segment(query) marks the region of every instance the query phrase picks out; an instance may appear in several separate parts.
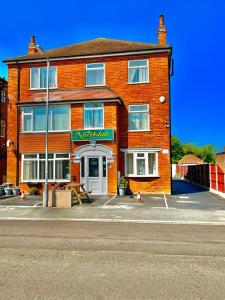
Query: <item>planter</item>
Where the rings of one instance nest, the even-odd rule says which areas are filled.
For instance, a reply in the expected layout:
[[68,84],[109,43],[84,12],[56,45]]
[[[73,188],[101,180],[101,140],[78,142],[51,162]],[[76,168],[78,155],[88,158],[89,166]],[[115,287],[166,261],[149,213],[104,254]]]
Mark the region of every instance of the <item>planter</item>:
[[119,196],[125,196],[126,194],[127,188],[125,187],[120,187],[118,188],[119,192]]
[[48,201],[48,207],[65,208],[71,208],[73,202],[73,198],[72,191],[70,190],[50,190],[48,196],[49,194]]

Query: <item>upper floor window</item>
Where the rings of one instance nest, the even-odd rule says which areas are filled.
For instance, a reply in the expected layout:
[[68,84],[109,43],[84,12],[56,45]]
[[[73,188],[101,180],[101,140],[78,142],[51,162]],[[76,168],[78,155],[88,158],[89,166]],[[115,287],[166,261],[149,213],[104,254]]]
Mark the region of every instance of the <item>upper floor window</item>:
[[[25,132],[44,132],[46,129],[46,111],[45,106],[40,106],[36,107],[27,107],[23,108],[22,119],[22,130]],[[53,106],[49,108],[49,131],[65,131],[70,130],[70,107],[68,106]]]
[[132,60],[128,61],[128,82],[131,83],[142,83],[149,82],[149,77],[148,64],[148,60],[146,59],[142,59],[144,60]]
[[144,131],[149,130],[149,109],[149,105],[147,104],[142,104],[140,105],[130,105],[129,108],[129,124],[128,129],[131,131]]
[[85,129],[104,128],[104,108],[102,103],[93,103],[91,104],[84,104],[84,127]]
[[[30,71],[30,89],[46,89],[47,87],[47,68],[45,67],[42,67],[38,68],[31,68]],[[49,88],[56,88],[57,86],[57,68],[55,67],[50,67],[49,70]]]
[[148,152],[149,151],[143,152],[135,152],[129,151],[129,152],[124,155],[126,155],[125,159],[126,169],[126,176],[149,177],[147,176],[158,176],[158,153]]
[[4,121],[1,121],[0,126],[0,135],[1,137],[5,137],[6,129],[6,125]]
[[92,86],[105,85],[105,64],[103,63],[88,63],[90,64],[86,64],[86,85],[88,86]]

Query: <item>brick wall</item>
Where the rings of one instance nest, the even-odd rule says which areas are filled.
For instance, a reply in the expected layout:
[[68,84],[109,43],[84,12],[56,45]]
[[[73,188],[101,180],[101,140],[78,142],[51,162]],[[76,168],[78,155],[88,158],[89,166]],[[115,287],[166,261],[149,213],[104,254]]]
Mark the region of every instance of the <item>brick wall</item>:
[[[117,128],[116,133],[117,139],[114,144],[102,143],[111,147],[117,156],[115,163],[109,171],[109,181],[114,183],[111,192],[116,192],[116,178],[118,169],[124,176],[124,154],[119,150],[122,148],[135,147],[159,147],[170,150],[170,145],[169,130],[165,125],[169,123],[168,66],[168,54],[164,53],[154,53],[156,54],[110,57],[106,58],[60,61],[51,64],[58,67],[58,90],[71,89],[79,89],[85,87],[85,64],[93,62],[106,62],[106,85],[112,89],[122,100],[122,106],[115,105],[113,108],[109,105],[105,105],[105,128]],[[159,156],[159,172],[160,178],[142,179],[134,178],[129,180],[130,189],[134,192],[138,191],[153,192],[163,192],[170,193],[170,154],[164,154],[160,151]],[[147,103],[150,105],[150,121],[151,127],[149,132],[128,133],[128,104]],[[8,135],[10,139],[16,142],[16,115],[17,89],[17,81],[18,71],[16,66],[9,66],[9,94],[11,106],[8,119],[10,125],[8,129]],[[150,83],[136,84],[128,84],[128,59],[144,59],[146,58],[149,60],[150,79]],[[32,151],[37,152],[44,148],[44,135],[24,135],[20,134],[19,152],[28,151]],[[20,101],[25,102],[28,96],[34,93],[29,88],[30,67],[44,66],[46,64],[40,63],[33,63],[31,64],[21,64]],[[12,147],[8,149],[9,158],[8,163],[7,180],[15,184],[16,180],[16,169],[17,165],[15,151]],[[72,106],[72,117],[71,121],[72,129],[79,129],[83,128],[83,111],[81,105]],[[69,149],[72,154],[77,144],[69,145],[66,135],[60,135],[60,142],[55,142],[52,134],[52,140],[49,145],[54,149],[58,147]],[[75,163],[72,167],[72,172],[78,178],[79,174]],[[165,104],[159,103],[159,97],[163,95],[166,99]]]

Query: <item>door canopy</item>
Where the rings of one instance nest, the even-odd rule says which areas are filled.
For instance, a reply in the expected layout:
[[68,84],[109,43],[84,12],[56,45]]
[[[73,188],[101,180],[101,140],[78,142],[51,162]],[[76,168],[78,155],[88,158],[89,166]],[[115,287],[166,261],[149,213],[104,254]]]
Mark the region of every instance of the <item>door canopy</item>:
[[99,144],[87,144],[76,149],[74,153],[74,161],[80,161],[80,158],[84,156],[106,156],[107,158],[107,160],[114,160],[113,150],[110,148],[106,146]]

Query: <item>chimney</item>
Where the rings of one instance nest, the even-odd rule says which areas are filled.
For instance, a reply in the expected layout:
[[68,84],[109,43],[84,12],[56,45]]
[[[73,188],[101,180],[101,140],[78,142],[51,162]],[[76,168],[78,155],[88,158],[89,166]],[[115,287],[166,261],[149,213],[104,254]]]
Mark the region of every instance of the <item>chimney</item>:
[[35,36],[33,35],[32,34],[29,45],[28,46],[28,54],[33,54],[38,53],[38,49],[36,47],[35,40]]
[[163,46],[166,45],[166,30],[164,22],[164,15],[160,15],[159,20],[158,36],[158,44]]

